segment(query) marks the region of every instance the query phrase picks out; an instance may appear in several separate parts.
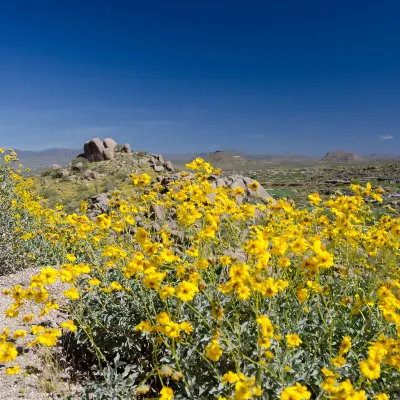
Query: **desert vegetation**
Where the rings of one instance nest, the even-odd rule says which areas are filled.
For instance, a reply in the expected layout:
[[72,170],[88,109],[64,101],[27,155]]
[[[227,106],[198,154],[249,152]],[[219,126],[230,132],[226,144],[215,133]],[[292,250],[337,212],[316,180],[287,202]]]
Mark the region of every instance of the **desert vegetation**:
[[[23,349],[42,347],[51,350],[57,363],[57,348],[68,343],[73,350],[68,353],[84,371],[85,378],[78,393],[71,393],[63,397],[89,399],[268,399],[295,400],[322,399],[383,400],[400,398],[400,295],[399,264],[400,218],[395,208],[387,207],[376,213],[370,199],[380,205],[384,190],[367,182],[348,184],[348,193],[329,194],[323,198],[316,192],[308,194],[306,206],[297,208],[292,200],[245,198],[245,188],[212,185],[221,172],[199,157],[185,167],[194,173],[182,171],[164,184],[140,169],[128,175],[123,190],[111,190],[107,211],[88,217],[88,201],[81,199],[78,210],[72,212],[37,195],[32,178],[24,178],[15,153],[6,156],[0,170],[2,230],[12,243],[5,266],[23,258],[42,267],[27,286],[17,285],[2,292],[14,301],[6,312],[8,318],[20,319],[25,328],[14,331],[2,330],[0,338],[0,361],[6,374],[22,374],[19,359],[30,356]],[[66,317],[57,326],[49,327],[41,323],[42,318],[60,308]],[[51,287],[61,282],[64,286],[59,300],[52,297]],[[26,314],[23,309],[32,302],[40,306],[38,314]],[[246,190],[259,191],[259,182],[249,182]]]

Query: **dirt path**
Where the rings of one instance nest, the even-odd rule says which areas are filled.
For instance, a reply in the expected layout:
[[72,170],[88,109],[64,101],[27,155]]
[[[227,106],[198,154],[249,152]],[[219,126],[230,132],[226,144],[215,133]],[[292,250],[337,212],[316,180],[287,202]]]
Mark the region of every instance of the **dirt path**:
[[[0,364],[0,400],[28,399],[37,400],[63,398],[68,390],[68,385],[55,379],[55,374],[51,364],[45,361],[46,357],[46,349],[38,348],[29,348],[22,357],[18,357],[14,363],[8,364]],[[24,286],[29,285],[31,277],[39,272],[42,268],[30,268],[11,275],[4,276],[0,276],[0,333],[7,326],[12,332],[18,329],[27,329],[28,335],[24,340],[24,344],[34,338],[29,334],[31,325],[39,324],[37,320],[25,325],[19,318],[6,318],[5,311],[11,304],[14,300],[8,296],[4,296],[1,292],[5,289],[10,289],[18,283]],[[55,327],[58,321],[66,319],[58,310],[53,310],[39,321],[47,326]],[[37,313],[40,309],[39,305],[30,304],[24,306],[21,311],[21,315],[32,313]],[[6,368],[16,364],[20,365],[21,369],[21,373],[17,375],[5,375]],[[62,283],[52,286],[51,293],[51,297],[56,299],[63,290]],[[57,392],[63,392],[63,396],[57,395]],[[32,372],[23,374],[27,369]]]

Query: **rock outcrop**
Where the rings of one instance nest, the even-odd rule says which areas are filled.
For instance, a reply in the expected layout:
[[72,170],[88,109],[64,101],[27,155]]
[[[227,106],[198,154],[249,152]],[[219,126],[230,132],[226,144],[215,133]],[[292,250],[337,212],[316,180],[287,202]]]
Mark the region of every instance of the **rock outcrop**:
[[[245,198],[248,200],[253,199],[259,201],[267,202],[271,201],[275,202],[272,196],[267,192],[263,186],[253,179],[240,175],[236,174],[227,176],[211,175],[208,177],[209,181],[212,185],[212,189],[217,189],[218,187],[239,188],[243,189],[243,196],[237,196],[237,202],[242,202]],[[165,176],[161,176],[157,178],[164,187],[168,187],[170,183],[176,180],[183,180],[179,172]],[[190,173],[184,179],[189,180],[194,178],[196,174]]]
[[149,159],[150,165],[155,172],[164,172],[165,170],[169,172],[173,172],[174,170],[172,163],[169,161],[165,161],[162,155],[160,154],[158,155],[152,154],[150,160]]
[[[102,141],[98,138],[94,138],[84,144],[84,152],[77,157],[83,157],[90,162],[95,162],[109,160],[113,160],[118,145],[116,141],[111,138],[107,138]],[[125,144],[121,151],[127,153],[131,152],[129,144]]]

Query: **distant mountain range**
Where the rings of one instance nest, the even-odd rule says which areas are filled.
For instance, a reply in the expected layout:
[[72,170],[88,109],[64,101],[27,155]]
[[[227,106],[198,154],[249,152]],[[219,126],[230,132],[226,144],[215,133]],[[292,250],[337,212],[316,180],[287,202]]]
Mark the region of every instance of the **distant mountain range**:
[[167,159],[171,159],[169,160],[179,162],[184,162],[189,161],[197,157],[200,157],[206,159],[217,158],[225,154],[225,155],[229,154],[234,157],[239,157],[243,159],[250,160],[262,160],[277,161],[294,160],[292,161],[301,160],[309,160],[318,159],[318,157],[314,157],[302,154],[292,153],[273,154],[267,153],[248,153],[235,149],[230,150],[220,150],[213,152],[191,153],[167,153],[162,155]]
[[74,149],[63,149],[53,148],[40,151],[26,151],[14,149],[17,154],[20,161],[25,167],[34,168],[45,168],[50,167],[54,164],[65,165],[69,163],[75,157],[82,152],[82,150]]
[[[180,163],[188,162],[197,157],[201,157],[211,162],[224,161],[230,159],[238,163],[248,160],[287,161],[313,161],[324,160],[320,157],[315,157],[303,154],[291,153],[274,154],[268,153],[248,153],[235,149],[211,152],[175,153],[163,153],[164,158],[173,162]],[[66,165],[82,151],[78,149],[66,149],[53,148],[40,151],[27,151],[15,149],[22,164],[27,167],[34,168],[50,168],[53,164]],[[366,161],[368,160],[400,160],[400,155],[390,154],[378,154],[374,153],[367,155],[359,156],[355,157]]]

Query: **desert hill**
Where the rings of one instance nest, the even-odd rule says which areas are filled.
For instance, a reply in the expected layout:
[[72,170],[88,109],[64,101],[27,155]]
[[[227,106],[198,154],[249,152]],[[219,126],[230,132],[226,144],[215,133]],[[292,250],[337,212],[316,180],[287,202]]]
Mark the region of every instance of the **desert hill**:
[[322,161],[337,162],[362,161],[363,157],[355,153],[351,152],[347,152],[343,150],[337,150],[335,151],[329,152],[321,159]]

